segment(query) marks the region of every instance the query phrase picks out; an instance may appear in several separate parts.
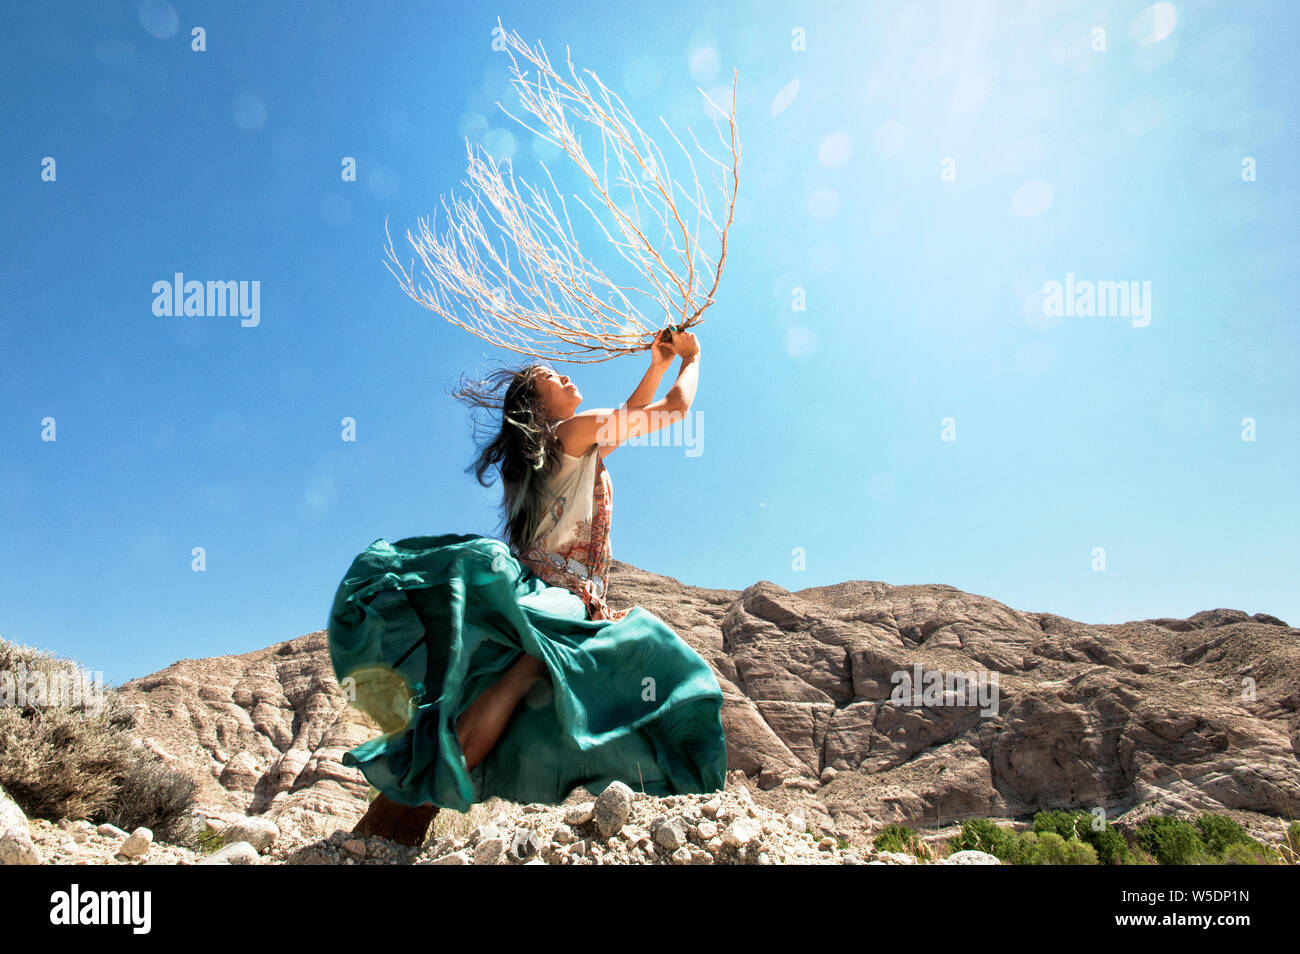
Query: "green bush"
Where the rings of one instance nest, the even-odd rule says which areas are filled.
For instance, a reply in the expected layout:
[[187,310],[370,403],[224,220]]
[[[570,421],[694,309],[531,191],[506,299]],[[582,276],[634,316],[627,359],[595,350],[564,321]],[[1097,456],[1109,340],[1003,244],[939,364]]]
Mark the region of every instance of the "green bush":
[[1211,858],[1196,826],[1189,822],[1175,816],[1152,816],[1143,821],[1138,827],[1136,833],[1139,846],[1163,865],[1183,865],[1204,863]]
[[1128,862],[1130,853],[1124,837],[1104,821],[1099,831],[1095,826],[1096,816],[1088,811],[1066,811],[1050,810],[1036,813],[1032,825],[1033,831],[1038,834],[1049,832],[1057,835],[1067,842],[1073,837],[1092,847],[1097,863],[1106,864],[1122,864]]
[[1037,865],[1094,865],[1098,863],[1096,851],[1090,846],[1076,837],[1066,839],[1053,831],[1046,830],[1039,832],[1026,833],[1021,837],[1032,845],[1029,854],[1029,863]]
[[1031,830],[1019,834],[988,819],[971,819],[963,822],[960,834],[949,842],[949,851],[976,850],[992,854],[1005,864],[1152,864],[1268,864],[1295,863],[1300,837],[1300,821],[1291,823],[1286,835],[1287,845],[1275,847],[1255,841],[1242,826],[1224,814],[1203,814],[1191,822],[1173,815],[1149,817],[1136,829],[1136,841],[1144,853],[1135,854],[1121,833],[1104,822],[1099,830],[1094,827],[1096,816],[1088,812],[1048,810],[1035,814]]
[[[171,769],[154,753],[136,743],[131,735],[137,720],[111,687],[103,687],[102,708],[97,714],[89,698],[77,706],[41,705],[0,705],[0,784],[29,817],[57,821],[64,818],[107,822],[129,831],[141,826],[150,828],[160,840],[190,845],[195,835],[189,817],[196,785],[192,779]],[[79,678],[84,671],[74,663],[41,649],[0,641],[0,668],[16,680],[21,670],[43,673],[50,683],[56,678]]]
[[1235,842],[1228,844],[1222,853],[1222,863],[1230,865],[1269,865],[1281,863],[1281,859],[1275,849],[1251,840],[1244,842]]
[[1128,864],[1132,856],[1127,843],[1122,835],[1107,823],[1100,831],[1093,831],[1090,826],[1083,838],[1093,847],[1097,854],[1099,863],[1110,865]]
[[928,847],[921,841],[916,832],[906,826],[895,823],[891,823],[881,830],[873,839],[873,845],[879,851],[884,851],[909,854],[922,859],[927,859],[931,856]]
[[1045,832],[1054,833],[1064,840],[1078,836],[1079,817],[1083,816],[1083,826],[1088,828],[1091,818],[1086,812],[1072,812],[1057,810],[1039,811],[1033,818],[1032,831],[1040,835]]
[[949,844],[950,852],[969,850],[981,851],[993,855],[1005,864],[1026,864],[1028,853],[1026,845],[1018,834],[1012,830],[997,825],[989,819],[971,819],[963,822],[960,834]]
[[1221,856],[1228,846],[1238,844],[1249,844],[1253,841],[1241,825],[1228,816],[1220,814],[1203,814],[1197,818],[1195,823],[1201,838],[1208,852],[1214,856]]

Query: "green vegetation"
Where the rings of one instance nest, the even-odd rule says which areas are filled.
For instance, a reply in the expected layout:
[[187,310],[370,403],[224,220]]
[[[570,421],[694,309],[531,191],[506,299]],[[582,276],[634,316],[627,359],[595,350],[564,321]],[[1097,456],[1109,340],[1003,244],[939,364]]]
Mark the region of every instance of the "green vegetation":
[[969,850],[981,851],[993,855],[1006,864],[1028,864],[1029,852],[1028,843],[1022,840],[1020,835],[1011,829],[1002,827],[987,819],[972,819],[963,823],[960,835],[949,843],[950,852]]
[[[1018,832],[983,818],[964,821],[960,834],[949,843],[949,851],[974,850],[990,853],[1006,864],[1079,865],[1102,864],[1286,864],[1286,848],[1275,848],[1252,839],[1242,826],[1225,814],[1202,814],[1192,822],[1172,815],[1149,817],[1135,829],[1133,845],[1100,817],[1084,811],[1045,811],[1035,814],[1030,831]],[[1288,842],[1300,841],[1300,823],[1292,823],[1287,835]]]
[[910,827],[891,822],[873,838],[873,846],[879,851],[883,851],[908,854],[922,860],[929,860],[932,854],[929,848]]
[[1194,823],[1172,816],[1154,816],[1145,820],[1136,831],[1138,846],[1161,864],[1275,864],[1284,862],[1282,853],[1251,838],[1239,824],[1226,815],[1205,814],[1198,817]]
[[225,839],[220,833],[204,829],[197,834],[196,840],[198,851],[203,854],[211,854],[225,846]]
[[1123,863],[1127,855],[1126,844],[1122,836],[1103,822],[1098,830],[1096,817],[1086,812],[1045,811],[1035,815],[1031,831],[1019,833],[999,826],[987,819],[975,819],[964,822],[960,835],[950,843],[950,851],[977,850],[992,854],[1007,864],[1086,865]]

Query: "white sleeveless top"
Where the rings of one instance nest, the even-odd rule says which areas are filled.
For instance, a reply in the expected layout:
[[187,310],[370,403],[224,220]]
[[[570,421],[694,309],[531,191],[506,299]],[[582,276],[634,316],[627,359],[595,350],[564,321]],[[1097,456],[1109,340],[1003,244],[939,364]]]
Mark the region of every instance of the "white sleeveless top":
[[612,554],[609,532],[612,519],[612,482],[596,444],[581,458],[563,453],[561,463],[547,481],[543,492],[543,510],[529,546],[519,560],[548,584],[564,587],[582,598],[591,619],[621,619],[629,610],[613,614],[605,602],[607,574]]

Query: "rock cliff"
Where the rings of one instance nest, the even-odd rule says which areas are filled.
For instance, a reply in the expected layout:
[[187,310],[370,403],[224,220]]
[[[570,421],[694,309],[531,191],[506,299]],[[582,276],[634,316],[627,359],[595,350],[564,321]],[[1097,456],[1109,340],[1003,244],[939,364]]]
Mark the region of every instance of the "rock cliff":
[[[1269,615],[1214,608],[1185,619],[1155,619],[1111,625],[1087,625],[1048,613],[1018,610],[944,585],[895,586],[857,580],[791,592],[763,580],[742,591],[699,588],[616,561],[608,594],[612,608],[642,605],[663,619],[713,666],[723,690],[729,769],[745,772],[756,800],[783,811],[800,811],[821,831],[859,832],[893,820],[931,828],[974,816],[1020,817],[1045,808],[1104,808],[1111,819],[1149,804],[1157,810],[1226,810],[1289,818],[1300,801],[1300,632]],[[322,836],[353,822],[364,811],[367,783],[358,771],[341,766],[342,753],[380,732],[367,717],[347,705],[331,670],[324,631],[316,631],[252,653],[182,661],[121,687],[123,699],[138,711],[143,742],[199,779],[199,804],[212,813],[258,814]],[[916,700],[894,698],[902,672],[915,679]],[[977,685],[987,693],[981,701],[960,693]]]

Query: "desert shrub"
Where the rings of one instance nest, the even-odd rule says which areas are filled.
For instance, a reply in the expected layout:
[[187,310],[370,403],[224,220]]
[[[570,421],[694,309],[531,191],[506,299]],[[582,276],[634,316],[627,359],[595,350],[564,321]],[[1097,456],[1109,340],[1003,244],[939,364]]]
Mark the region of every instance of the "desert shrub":
[[974,850],[992,854],[1006,864],[1026,864],[1027,854],[1026,846],[1018,834],[1012,830],[999,826],[988,819],[971,819],[963,822],[960,834],[948,844],[950,851]]
[[1033,818],[1032,829],[1035,833],[1040,835],[1045,832],[1054,833],[1064,840],[1079,835],[1079,816],[1084,816],[1083,824],[1086,828],[1090,821],[1090,816],[1082,812],[1072,812],[1060,810],[1048,810],[1038,812]]
[[118,787],[109,804],[92,814],[92,819],[98,823],[109,823],[129,832],[138,827],[148,827],[157,839],[193,848],[197,847],[197,835],[191,813],[198,784],[190,777],[174,770],[151,753],[139,753],[125,763],[117,779]]
[[1236,844],[1250,844],[1252,840],[1243,827],[1229,816],[1220,814],[1203,814],[1196,819],[1195,823],[1203,843],[1210,854],[1216,857],[1221,856],[1228,846]]
[[1123,835],[1106,823],[1100,831],[1095,831],[1089,826],[1086,832],[1081,833],[1084,840],[1094,848],[1100,864],[1116,865],[1129,863],[1131,855],[1128,845]]
[[1223,851],[1221,857],[1222,863],[1230,865],[1265,865],[1280,864],[1282,860],[1278,852],[1271,847],[1252,840],[1244,842],[1234,842],[1227,845]]
[[921,841],[916,832],[906,826],[895,823],[891,823],[877,833],[873,840],[874,847],[879,851],[884,851],[909,854],[919,858],[929,858],[930,854],[928,847]]
[[1095,865],[1099,864],[1098,854],[1095,848],[1087,842],[1079,838],[1065,839],[1061,863],[1069,865]]
[[1035,815],[1032,826],[1035,833],[1052,832],[1068,842],[1073,837],[1093,847],[1098,864],[1122,864],[1129,860],[1128,844],[1120,833],[1104,822],[1099,830],[1095,826],[1096,816],[1086,811],[1066,811],[1051,810],[1039,812]]
[[1189,822],[1175,816],[1151,816],[1143,821],[1136,831],[1138,845],[1161,864],[1168,865],[1199,864],[1211,859],[1196,826]]
[[[136,743],[131,735],[137,721],[112,688],[103,686],[102,708],[96,713],[94,699],[86,698],[76,705],[16,705],[0,705],[0,784],[29,817],[57,821],[63,818],[109,822],[129,831],[138,826],[149,827],[159,839],[185,841],[193,836],[188,820],[195,786],[191,779],[172,770],[154,753]],[[82,668],[49,652],[0,640],[0,676],[8,690],[33,673],[41,673],[48,682],[82,674]]]
[[1029,855],[1029,863],[1037,865],[1094,865],[1098,863],[1096,851],[1091,846],[1076,837],[1066,839],[1053,831],[1025,833],[1024,840],[1033,839]]

